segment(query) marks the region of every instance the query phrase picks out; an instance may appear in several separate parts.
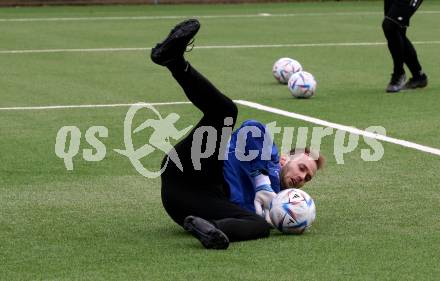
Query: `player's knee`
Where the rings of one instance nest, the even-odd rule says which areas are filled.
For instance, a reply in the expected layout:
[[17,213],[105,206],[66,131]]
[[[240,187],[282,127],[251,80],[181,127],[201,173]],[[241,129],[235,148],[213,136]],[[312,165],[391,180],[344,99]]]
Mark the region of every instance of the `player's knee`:
[[230,117],[232,117],[235,121],[238,115],[238,109],[235,103],[233,101],[231,106],[230,113]]
[[228,101],[226,105],[221,109],[222,113],[224,116],[225,117],[230,117],[235,121],[237,118],[238,113],[238,109],[236,105],[233,101]]

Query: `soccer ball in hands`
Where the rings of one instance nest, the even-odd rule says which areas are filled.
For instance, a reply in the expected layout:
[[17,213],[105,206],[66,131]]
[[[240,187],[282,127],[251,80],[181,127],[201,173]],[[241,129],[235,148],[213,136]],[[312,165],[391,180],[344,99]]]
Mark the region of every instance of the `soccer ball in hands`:
[[312,97],[315,93],[317,85],[317,83],[313,75],[305,71],[301,71],[293,74],[288,81],[288,87],[292,95],[293,96],[297,98],[308,98]]
[[272,222],[275,228],[284,233],[289,234],[301,234],[311,226],[316,217],[316,208],[313,200],[305,191],[298,189],[290,188],[282,191],[272,200],[269,213]]
[[283,84],[287,84],[287,83],[289,79],[292,75],[293,74],[299,71],[302,71],[302,67],[300,63],[297,61],[293,59],[285,57],[286,58],[281,58],[274,63],[272,70],[273,75],[277,81]]

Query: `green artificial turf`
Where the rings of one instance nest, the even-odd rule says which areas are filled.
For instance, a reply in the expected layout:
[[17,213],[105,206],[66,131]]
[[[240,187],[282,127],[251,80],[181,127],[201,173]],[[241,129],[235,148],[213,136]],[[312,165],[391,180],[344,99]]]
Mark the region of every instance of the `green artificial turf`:
[[[281,235],[274,230],[268,239],[235,243],[226,251],[210,251],[172,222],[162,207],[160,197],[160,179],[143,178],[133,167],[127,158],[112,150],[124,148],[123,123],[128,107],[23,110],[5,110],[6,107],[188,101],[166,70],[148,60],[148,50],[17,53],[5,52],[10,50],[94,49],[99,48],[149,48],[162,39],[177,22],[186,17],[199,16],[202,26],[196,40],[196,48],[186,57],[220,89],[231,98],[251,101],[361,129],[371,126],[384,126],[388,136],[439,148],[440,63],[438,34],[440,2],[426,1],[413,19],[407,35],[414,41],[422,64],[430,79],[427,89],[395,94],[383,93],[393,67],[381,28],[382,6],[380,2],[342,2],[279,4],[73,7],[0,8],[0,239],[0,280],[439,280],[440,276],[440,203],[439,156],[384,142],[384,157],[378,162],[364,162],[360,151],[369,147],[361,137],[357,148],[344,156],[344,165],[337,164],[334,154],[334,134],[324,138],[321,148],[328,160],[327,167],[304,189],[314,198],[317,208],[317,220],[308,233],[300,236]],[[277,84],[271,73],[272,64],[280,57],[296,58],[319,81],[316,96],[309,100],[293,99],[285,86]],[[67,171],[62,160],[54,154],[57,131],[64,126],[77,126],[82,134],[79,153],[73,158],[73,171]],[[92,126],[106,126],[109,133],[107,138],[100,138],[107,150],[105,158],[97,163],[83,160],[83,149],[93,148],[85,141],[86,130]],[[281,127],[313,127],[317,125],[239,105],[239,122],[252,118],[267,123],[274,121]],[[180,129],[196,123],[202,115],[191,104],[156,106],[163,116],[173,112],[182,117],[175,125]],[[205,46],[221,46],[325,43],[381,43],[377,45],[352,46],[262,47],[196,49]],[[157,151],[142,161],[149,170],[158,170],[163,154]],[[35,21],[1,21],[1,19],[32,19],[37,18],[80,18],[76,20]],[[137,148],[148,139],[147,133],[134,136]],[[138,124],[150,116],[145,112],[135,120]],[[120,19],[107,17],[147,17],[151,18]],[[273,16],[254,16],[268,12]],[[274,141],[281,143],[281,134]]]

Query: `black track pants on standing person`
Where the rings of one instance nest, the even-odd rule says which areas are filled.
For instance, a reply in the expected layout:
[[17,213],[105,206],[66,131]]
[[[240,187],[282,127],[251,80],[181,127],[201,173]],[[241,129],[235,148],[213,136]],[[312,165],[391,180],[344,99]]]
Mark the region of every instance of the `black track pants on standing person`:
[[[225,125],[225,118],[229,118],[229,126],[234,126],[237,115],[237,108],[233,101],[224,95],[190,65],[185,63],[184,67],[169,68],[173,75],[184,91],[189,100],[203,113],[203,117],[187,136],[174,147],[183,167],[183,172],[170,160],[161,176],[162,184],[161,196],[164,208],[173,220],[182,227],[185,217],[190,215],[200,217],[211,222],[226,234],[231,242],[261,238],[269,236],[270,227],[263,218],[254,213],[244,209],[229,201],[229,192],[223,176],[223,161],[218,159],[218,154],[223,153],[220,147],[222,129]],[[194,132],[202,126],[208,126],[215,129],[217,133],[217,144],[214,152],[209,158],[201,159],[200,170],[195,169],[191,157],[191,150]],[[207,148],[202,145],[201,151]],[[206,134],[204,140],[206,141]]]
[[423,0],[384,0],[384,9],[385,17],[382,26],[384,33],[388,43],[388,47],[393,60],[393,73],[399,75],[404,73],[404,64],[406,64],[414,77],[418,77],[422,69],[418,59],[416,51],[413,45],[406,35],[407,29],[409,25],[410,19],[419,7]]

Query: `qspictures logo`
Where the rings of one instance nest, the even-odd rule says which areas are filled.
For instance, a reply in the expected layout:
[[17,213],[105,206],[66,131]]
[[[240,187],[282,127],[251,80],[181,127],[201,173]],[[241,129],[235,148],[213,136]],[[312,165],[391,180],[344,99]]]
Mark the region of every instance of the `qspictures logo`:
[[[171,160],[182,172],[183,168],[178,154],[171,143],[171,140],[179,141],[192,130],[188,137],[192,137],[191,156],[193,168],[197,170],[201,169],[201,159],[211,157],[216,150],[216,146],[219,145],[218,160],[227,160],[231,151],[227,151],[232,131],[232,117],[224,118],[224,125],[221,129],[220,140],[217,139],[218,133],[216,128],[208,126],[195,127],[191,125],[178,130],[180,117],[177,113],[171,113],[163,117],[153,105],[145,103],[136,103],[129,108],[123,122],[124,135],[123,137],[124,149],[112,149],[119,154],[127,158],[138,173],[147,178],[158,178]],[[333,154],[337,164],[344,164],[344,155],[354,152],[359,144],[360,135],[329,127],[278,127],[275,121],[265,124],[264,130],[257,126],[242,126],[236,133],[236,148],[233,152],[239,161],[251,161],[258,157],[264,160],[270,160],[273,141],[276,135],[281,135],[281,140],[280,152],[288,152],[292,147],[299,148],[304,148],[309,140],[309,134],[311,129],[310,148],[319,153],[322,140],[326,137],[333,137]],[[67,170],[74,171],[73,159],[80,153],[81,131],[77,126],[70,125],[61,127],[56,135],[55,150],[56,156],[63,160]],[[92,126],[86,130],[84,137],[86,142],[93,148],[82,149],[82,156],[85,161],[99,162],[105,159],[108,150],[100,138],[106,138],[110,135],[108,128],[103,126]],[[379,161],[384,156],[384,149],[381,143],[373,138],[363,137],[365,144],[369,147],[360,149],[360,158],[365,161]],[[150,171],[143,164],[141,160],[146,160],[155,150],[167,155],[165,164],[159,171]],[[148,128],[151,133],[145,143],[136,149],[132,136]],[[139,110],[144,110],[154,114],[154,118],[148,119],[134,127],[133,120]],[[259,151],[246,148],[248,137],[263,138],[263,148]],[[386,129],[380,126],[371,126],[364,130],[374,134],[386,135]],[[296,131],[296,141],[294,137]]]

